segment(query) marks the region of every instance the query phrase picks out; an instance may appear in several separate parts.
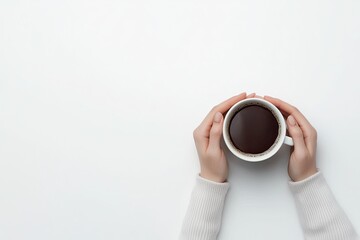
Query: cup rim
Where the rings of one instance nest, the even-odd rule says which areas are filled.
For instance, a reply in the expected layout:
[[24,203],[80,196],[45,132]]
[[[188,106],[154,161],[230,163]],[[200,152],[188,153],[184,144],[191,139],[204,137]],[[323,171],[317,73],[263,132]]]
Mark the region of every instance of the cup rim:
[[[232,154],[241,159],[246,161],[253,162],[258,162],[266,160],[270,158],[277,153],[283,144],[285,139],[286,133],[286,125],[285,120],[279,109],[274,105],[270,102],[266,100],[258,98],[249,98],[240,101],[233,105],[227,112],[224,119],[223,128],[223,138],[226,145]],[[277,116],[278,121],[280,126],[280,132],[278,136],[277,142],[273,148],[267,153],[262,155],[255,155],[257,154],[252,155],[250,154],[246,155],[241,153],[233,144],[230,138],[228,130],[229,121],[232,119],[234,112],[238,110],[239,107],[252,102],[261,103],[273,111]]]

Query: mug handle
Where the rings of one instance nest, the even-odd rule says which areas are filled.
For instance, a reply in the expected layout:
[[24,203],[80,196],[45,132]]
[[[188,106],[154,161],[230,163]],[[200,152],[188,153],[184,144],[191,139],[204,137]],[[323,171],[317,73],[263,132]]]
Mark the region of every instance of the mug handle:
[[285,136],[284,143],[285,144],[289,146],[294,146],[293,139],[291,137]]

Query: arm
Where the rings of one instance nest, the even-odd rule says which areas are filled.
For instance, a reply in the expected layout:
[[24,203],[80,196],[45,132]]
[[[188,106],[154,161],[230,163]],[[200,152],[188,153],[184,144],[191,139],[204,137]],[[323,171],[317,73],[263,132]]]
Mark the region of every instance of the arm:
[[339,239],[350,240],[357,239],[357,235],[352,225],[344,212],[336,201],[321,172],[317,172],[316,163],[317,131],[314,128],[298,109],[281,100],[267,96],[265,99],[271,102],[281,110],[287,118],[288,131],[294,142],[294,148],[291,154],[288,167],[289,176],[292,180],[289,184],[292,193],[294,197],[305,239],[310,240],[341,240]]
[[[226,182],[228,175],[228,166],[226,158],[220,144],[223,122],[223,114],[227,111],[237,102],[246,98],[246,92],[235,96],[220,104],[214,107],[197,128],[195,129],[193,134],[197,151],[199,158],[201,170],[191,197],[190,203],[185,217],[180,235],[180,240],[215,240],[220,230],[222,214],[225,198],[230,184]],[[252,97],[256,94],[251,94],[247,97]]]
[[184,220],[180,237],[180,240],[188,240],[192,239],[197,240],[214,240],[216,239],[221,226],[221,221],[225,198],[229,187],[229,183],[219,183],[208,180],[198,176],[196,180],[196,184],[193,191],[188,209]]
[[357,239],[357,235],[351,223],[346,215],[335,199],[335,198],[326,182],[324,177],[320,171],[312,176],[304,180],[296,182],[289,182],[290,189],[294,197],[305,239],[311,240],[326,239],[340,239],[353,240]]

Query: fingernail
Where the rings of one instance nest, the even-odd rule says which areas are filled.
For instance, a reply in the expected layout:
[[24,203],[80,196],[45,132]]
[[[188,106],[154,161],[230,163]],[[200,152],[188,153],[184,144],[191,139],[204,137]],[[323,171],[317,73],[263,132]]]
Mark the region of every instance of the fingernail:
[[214,117],[214,122],[219,123],[220,123],[222,118],[222,114],[219,112],[217,112]]
[[291,126],[295,126],[296,124],[296,122],[293,116],[290,115],[288,118],[288,121]]

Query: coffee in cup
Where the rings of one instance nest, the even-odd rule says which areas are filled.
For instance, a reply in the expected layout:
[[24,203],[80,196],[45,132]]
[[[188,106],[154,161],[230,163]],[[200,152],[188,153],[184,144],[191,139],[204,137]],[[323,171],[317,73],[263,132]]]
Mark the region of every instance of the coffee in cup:
[[279,150],[283,143],[292,146],[293,144],[292,139],[286,136],[286,124],[284,118],[279,110],[271,103],[265,100],[257,98],[249,98],[241,101],[235,104],[227,113],[224,120],[223,133],[224,140],[227,146],[232,153],[239,158],[244,160],[253,162],[260,161],[270,158],[272,156]]

